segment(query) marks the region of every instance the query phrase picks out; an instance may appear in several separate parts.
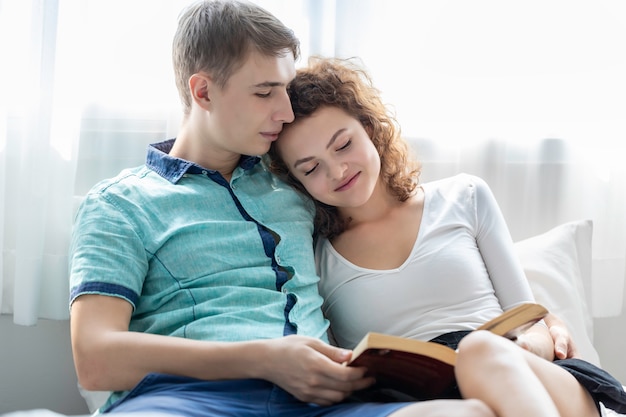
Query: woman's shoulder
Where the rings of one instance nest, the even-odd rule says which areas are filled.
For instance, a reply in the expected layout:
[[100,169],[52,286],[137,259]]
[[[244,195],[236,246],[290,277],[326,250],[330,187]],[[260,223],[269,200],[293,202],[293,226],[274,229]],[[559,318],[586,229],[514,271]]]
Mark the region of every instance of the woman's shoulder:
[[478,176],[466,173],[460,173],[455,175],[427,182],[421,185],[425,190],[445,192],[458,192],[464,190],[472,190],[478,188],[489,188],[485,180]]

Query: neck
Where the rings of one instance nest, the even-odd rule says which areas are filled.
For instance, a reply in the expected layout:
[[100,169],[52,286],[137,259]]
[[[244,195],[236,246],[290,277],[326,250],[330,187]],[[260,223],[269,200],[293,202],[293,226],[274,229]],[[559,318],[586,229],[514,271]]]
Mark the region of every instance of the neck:
[[339,213],[343,219],[351,218],[348,229],[354,228],[360,225],[378,221],[384,219],[398,207],[403,204],[395,196],[390,193],[388,187],[379,180],[372,194],[369,199],[364,205],[357,207],[351,207],[339,208]]
[[240,159],[241,155],[223,149],[215,145],[216,141],[212,140],[210,133],[198,128],[199,124],[193,124],[187,119],[181,127],[173,147],[170,152],[171,156],[187,160],[207,169],[218,171],[229,181]]

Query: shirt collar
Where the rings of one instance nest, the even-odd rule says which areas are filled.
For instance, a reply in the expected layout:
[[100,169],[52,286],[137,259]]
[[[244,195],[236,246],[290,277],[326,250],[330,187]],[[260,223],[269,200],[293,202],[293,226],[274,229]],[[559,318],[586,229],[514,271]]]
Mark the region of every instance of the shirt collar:
[[[170,139],[162,142],[150,144],[148,148],[146,160],[146,166],[158,174],[172,183],[176,184],[186,173],[193,174],[200,174],[206,171],[213,173],[217,171],[204,168],[190,161],[170,156],[169,153],[176,139]],[[251,170],[261,159],[257,156],[252,156],[242,155],[238,164],[238,166],[244,170]]]

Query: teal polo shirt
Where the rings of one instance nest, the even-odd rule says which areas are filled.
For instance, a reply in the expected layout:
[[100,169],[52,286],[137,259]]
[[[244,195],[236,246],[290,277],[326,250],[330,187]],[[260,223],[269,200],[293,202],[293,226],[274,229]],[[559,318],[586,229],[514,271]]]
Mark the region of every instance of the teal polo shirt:
[[70,249],[70,304],[83,294],[97,294],[122,298],[134,307],[129,330],[201,340],[230,341],[275,338],[290,334],[301,334],[326,340],[327,321],[323,317],[312,248],[313,206],[306,199],[268,172],[259,157],[242,157],[229,183],[219,173],[168,155],[174,139],[149,146],[146,164],[120,173],[117,177],[98,183],[86,196],[77,214]]

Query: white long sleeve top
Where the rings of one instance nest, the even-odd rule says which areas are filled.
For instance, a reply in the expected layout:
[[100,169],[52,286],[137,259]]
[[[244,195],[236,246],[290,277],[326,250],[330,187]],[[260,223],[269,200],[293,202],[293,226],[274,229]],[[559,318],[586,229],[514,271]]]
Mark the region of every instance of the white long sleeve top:
[[[340,255],[328,240],[323,239],[318,242],[316,250],[317,267],[321,277],[320,290],[324,300],[323,311],[331,323],[332,338],[342,347],[353,348],[369,330],[423,340],[428,340],[447,332],[462,330],[472,330],[503,311],[523,302],[535,300],[515,252],[508,228],[494,196],[484,180],[467,174],[460,174],[453,177],[423,184],[425,198],[422,220],[410,257],[399,268],[388,270],[372,270],[355,265]],[[380,245],[394,236],[381,236]]]

